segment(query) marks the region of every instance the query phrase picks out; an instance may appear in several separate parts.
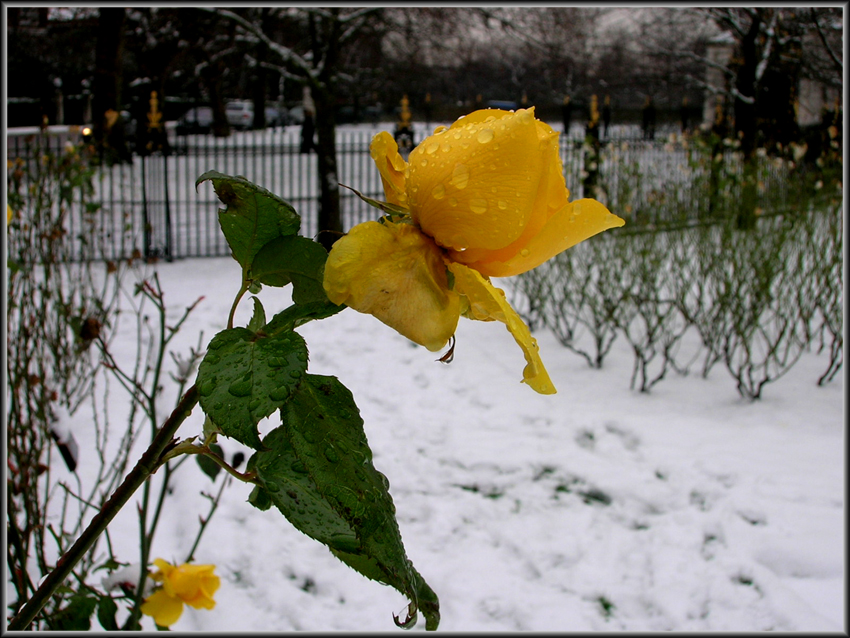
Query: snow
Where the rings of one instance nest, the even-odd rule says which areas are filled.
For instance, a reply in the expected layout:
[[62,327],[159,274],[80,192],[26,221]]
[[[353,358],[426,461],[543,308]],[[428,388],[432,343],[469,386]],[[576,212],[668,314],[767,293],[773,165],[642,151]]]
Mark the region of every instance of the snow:
[[[754,403],[740,399],[730,376],[718,365],[708,377],[670,375],[647,395],[629,390],[632,361],[626,342],[618,338],[602,370],[593,370],[544,331],[537,331],[541,354],[559,394],[542,397],[520,382],[524,357],[502,324],[460,320],[454,361],[447,365],[369,316],[350,310],[300,328],[311,352],[309,373],[335,375],[352,391],[362,413],[376,468],[388,477],[407,554],[441,600],[441,631],[844,631],[845,393],[841,378],[822,388],[815,383],[827,360],[811,351]],[[404,617],[407,600],[394,590],[363,578],[291,526],[275,509],[263,513],[246,502],[251,487],[232,480],[196,552],[197,563],[214,563],[222,581],[213,611],[186,608],[174,631],[396,631],[391,614]],[[174,341],[175,354],[187,355],[203,330],[205,342],[223,328],[241,276],[231,258],[198,258],[157,265],[172,324],[198,296],[205,296]],[[198,493],[217,493],[225,474],[213,485],[191,459],[177,470],[151,556],[184,561],[210,503]],[[110,535],[120,561],[138,561],[135,505],[113,522]],[[135,345],[132,317],[125,316],[113,346],[116,356],[132,361]],[[287,290],[265,288],[259,295],[269,317],[289,305]],[[69,424],[85,457],[89,423],[81,413]],[[178,432],[181,438],[201,434],[202,416],[198,408]],[[244,298],[236,315],[236,325],[246,325],[253,305]],[[110,397],[119,415],[128,400],[115,388]],[[222,441],[227,456],[244,448],[231,440]],[[264,434],[276,425],[273,417],[260,425]]]

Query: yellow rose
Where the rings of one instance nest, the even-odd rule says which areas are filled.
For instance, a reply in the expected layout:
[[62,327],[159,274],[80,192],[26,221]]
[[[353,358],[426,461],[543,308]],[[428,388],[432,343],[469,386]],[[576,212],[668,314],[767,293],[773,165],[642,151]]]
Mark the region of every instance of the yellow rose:
[[451,127],[440,129],[417,145],[405,162],[389,132],[378,133],[371,143],[371,154],[378,167],[387,201],[408,211],[408,216],[360,224],[333,245],[325,268],[324,285],[330,301],[373,315],[411,340],[433,351],[443,348],[454,333],[460,315],[479,320],[497,320],[504,323],[522,349],[527,363],[522,380],[540,393],[555,393],[529,330],[505,299],[504,292],[490,285],[489,277],[504,277],[524,273],[592,235],[625,223],[594,199],[584,199],[570,203],[559,155],[558,132],[534,118],[534,108],[520,111],[480,110],[459,119]]
[[220,585],[220,578],[213,574],[215,565],[199,565],[185,564],[175,566],[161,559],[157,559],[153,562],[160,570],[150,576],[155,582],[162,583],[162,587],[158,589],[146,599],[141,608],[142,613],[153,617],[158,626],[167,627],[175,623],[182,614],[184,603],[194,608],[214,609],[215,603],[212,597]]

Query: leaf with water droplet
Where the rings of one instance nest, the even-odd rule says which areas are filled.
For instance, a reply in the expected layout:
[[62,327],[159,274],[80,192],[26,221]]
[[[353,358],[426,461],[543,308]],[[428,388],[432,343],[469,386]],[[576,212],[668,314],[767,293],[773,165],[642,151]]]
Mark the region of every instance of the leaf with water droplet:
[[307,368],[307,346],[302,337],[293,331],[263,336],[245,328],[235,328],[220,332],[211,341],[209,349],[215,352],[215,357],[206,356],[198,368],[197,387],[205,389],[200,394],[200,406],[224,435],[235,439],[255,449],[262,449],[256,423],[271,414],[288,400]]
[[[256,471],[263,498],[258,497],[258,505],[267,496],[296,528],[327,546],[342,561],[368,578],[390,585],[412,600],[411,615],[420,609],[426,619],[426,629],[436,629],[439,623],[439,603],[437,597],[406,556],[386,478],[374,468],[361,417],[351,394],[336,378],[307,374],[290,399],[281,409],[282,424],[262,440],[267,449],[254,453],[247,466]],[[276,492],[269,489],[270,482],[281,488]],[[416,622],[412,617],[408,626]]]

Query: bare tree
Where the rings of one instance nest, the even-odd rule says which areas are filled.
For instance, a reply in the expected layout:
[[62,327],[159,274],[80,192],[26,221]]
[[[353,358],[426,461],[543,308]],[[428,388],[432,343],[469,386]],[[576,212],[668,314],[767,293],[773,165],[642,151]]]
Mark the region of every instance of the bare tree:
[[491,28],[498,29],[515,42],[516,50],[526,60],[529,82],[533,77],[534,93],[540,93],[538,97],[550,101],[559,101],[562,95],[578,91],[588,92],[593,89],[588,85],[587,78],[594,54],[594,35],[598,21],[606,13],[606,9],[579,7],[543,7],[530,10],[524,7],[482,8],[482,14]]
[[[239,33],[238,38],[254,47],[261,44],[268,50],[269,59],[261,63],[263,67],[274,69],[286,78],[309,88],[315,104],[318,168],[320,187],[319,228],[319,240],[328,250],[342,232],[336,158],[335,123],[336,92],[342,70],[340,62],[344,49],[357,39],[359,33],[381,8],[302,8],[272,8],[263,21],[255,12],[244,15],[228,9],[209,9],[236,25]],[[301,27],[298,32],[307,36],[293,39],[291,44],[285,44],[272,37],[269,33],[271,18],[297,23]]]

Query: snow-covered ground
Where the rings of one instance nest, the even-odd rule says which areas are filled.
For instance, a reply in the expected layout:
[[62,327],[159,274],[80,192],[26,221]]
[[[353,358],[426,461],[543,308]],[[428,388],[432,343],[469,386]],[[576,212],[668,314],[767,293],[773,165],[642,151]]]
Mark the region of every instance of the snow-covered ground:
[[[558,395],[541,397],[520,382],[523,356],[502,324],[460,320],[454,361],[448,365],[370,317],[350,310],[300,328],[311,352],[310,373],[336,375],[352,391],[362,413],[376,468],[388,477],[408,556],[440,598],[443,631],[845,631],[845,390],[842,376],[824,388],[814,385],[827,360],[809,352],[755,404],[740,399],[726,370],[717,365],[709,378],[670,376],[646,394],[629,391],[632,358],[623,339],[617,340],[603,370],[593,370],[543,330],[536,335]],[[222,580],[214,611],[186,609],[174,631],[396,631],[391,614],[403,616],[407,602],[397,591],[363,578],[291,526],[275,509],[263,513],[246,502],[251,486],[232,481],[196,552],[197,563],[215,563]],[[206,296],[181,330],[174,347],[185,355],[203,330],[206,342],[222,328],[239,285],[239,266],[229,257],[163,263],[157,266],[172,322],[200,295]],[[180,563],[186,557],[209,502],[198,493],[218,491],[192,461],[178,468],[152,555]],[[110,530],[120,560],[138,560],[135,507],[128,507]],[[259,294],[269,316],[289,305],[287,291],[266,288]],[[136,342],[129,316],[113,348],[118,356],[131,357]],[[88,423],[82,413],[68,423],[85,454]],[[199,408],[179,431],[183,438],[200,433],[202,417]],[[245,325],[252,309],[249,300],[242,300],[236,325]],[[128,399],[115,389],[110,398],[120,413]],[[225,439],[228,456],[242,447]],[[276,425],[272,419],[260,425],[264,434]]]

